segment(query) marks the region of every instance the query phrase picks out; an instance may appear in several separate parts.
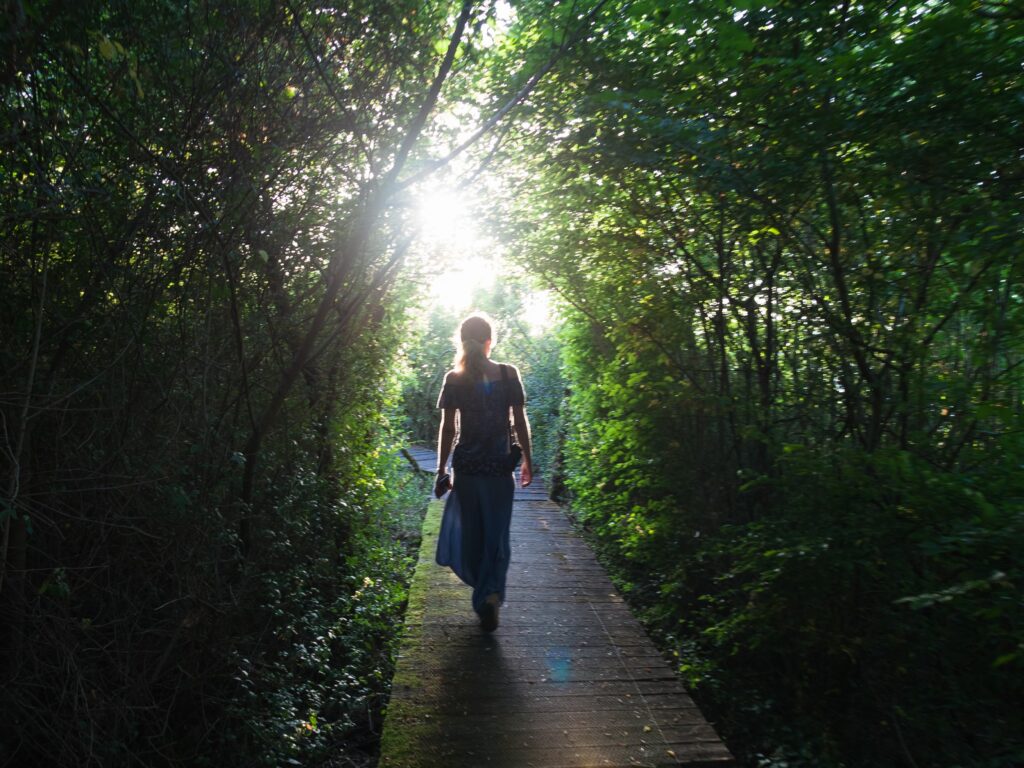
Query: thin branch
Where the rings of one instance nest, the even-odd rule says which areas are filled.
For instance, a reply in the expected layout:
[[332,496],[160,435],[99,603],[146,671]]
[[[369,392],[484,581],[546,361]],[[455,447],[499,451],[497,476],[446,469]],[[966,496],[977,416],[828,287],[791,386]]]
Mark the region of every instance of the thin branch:
[[21,407],[20,422],[14,426],[17,431],[13,448],[10,452],[11,462],[10,477],[8,483],[6,502],[10,507],[4,518],[3,525],[2,548],[0,548],[0,593],[2,593],[7,567],[10,542],[11,526],[15,516],[14,508],[20,485],[20,462],[27,431],[27,420],[34,387],[39,355],[48,281],[49,250],[43,256],[41,284],[26,388],[24,400]]
[[601,0],[587,15],[583,24],[576,34],[564,38],[562,43],[553,53],[546,63],[528,79],[526,83],[499,109],[472,134],[442,157],[431,161],[423,168],[397,184],[396,188],[401,191],[420,181],[446,165],[488,133],[512,110],[529,96],[542,79],[571,47],[581,40],[590,23],[609,0]]
[[435,106],[442,87],[449,74],[473,7],[472,0],[464,0],[462,8],[443,60],[423,102],[412,122],[399,149],[392,167],[385,176],[384,188],[389,189],[398,177],[410,153],[426,124],[427,119]]

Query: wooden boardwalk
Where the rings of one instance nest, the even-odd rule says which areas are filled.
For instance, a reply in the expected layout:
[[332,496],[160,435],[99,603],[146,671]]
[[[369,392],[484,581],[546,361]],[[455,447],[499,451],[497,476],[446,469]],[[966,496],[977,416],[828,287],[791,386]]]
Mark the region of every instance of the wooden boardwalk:
[[[547,500],[542,486],[517,490],[512,522],[512,558],[500,628],[490,635],[481,631],[469,602],[470,590],[448,570],[433,563],[442,504],[432,501],[424,525],[422,547],[411,590],[402,643],[382,739],[380,768],[586,768],[640,766],[731,766],[732,757],[619,596],[588,546],[576,535],[559,507]],[[427,470],[434,460],[423,451],[414,454]]]

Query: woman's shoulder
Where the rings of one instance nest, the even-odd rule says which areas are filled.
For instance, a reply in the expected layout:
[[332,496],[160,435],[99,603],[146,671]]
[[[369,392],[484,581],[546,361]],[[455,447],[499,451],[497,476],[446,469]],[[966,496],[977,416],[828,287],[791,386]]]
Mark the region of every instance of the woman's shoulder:
[[474,378],[469,372],[452,369],[445,374],[444,382],[444,386],[455,388],[466,387],[472,387],[476,382]]
[[507,371],[508,375],[514,378],[519,378],[520,374],[519,370],[514,364],[497,362],[496,363],[499,367],[504,369]]
[[[494,380],[496,373],[498,378],[505,378],[504,374],[513,379],[521,379],[519,370],[516,366],[512,364],[494,361],[494,366],[486,376],[488,380]],[[465,371],[460,371],[456,369],[451,369],[445,374],[444,381],[445,385],[457,386],[464,383],[472,383],[472,380],[468,378]]]

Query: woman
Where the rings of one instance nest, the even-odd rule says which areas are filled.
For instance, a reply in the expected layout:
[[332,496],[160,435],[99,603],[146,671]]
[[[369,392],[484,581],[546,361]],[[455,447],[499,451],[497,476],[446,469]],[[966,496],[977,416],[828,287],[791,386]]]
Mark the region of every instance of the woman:
[[[510,556],[509,530],[514,490],[513,428],[522,454],[521,483],[524,488],[532,482],[530,432],[525,410],[525,396],[517,368],[489,360],[494,341],[492,326],[485,315],[473,314],[460,325],[454,369],[446,375],[438,403],[442,413],[438,444],[438,476],[434,491],[439,496],[452,487],[445,506],[439,538],[436,559],[439,565],[449,566],[472,590],[472,604],[485,631],[493,631],[498,625],[498,611],[504,600],[506,575]],[[454,473],[453,486],[445,469],[450,454]]]

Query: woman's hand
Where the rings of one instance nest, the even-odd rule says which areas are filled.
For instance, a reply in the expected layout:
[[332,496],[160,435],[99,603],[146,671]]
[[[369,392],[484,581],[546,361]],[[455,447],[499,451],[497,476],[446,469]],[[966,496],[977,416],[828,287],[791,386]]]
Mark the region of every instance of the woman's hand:
[[528,462],[524,461],[520,468],[520,478],[521,486],[525,488],[531,484],[532,480],[532,470]]
[[436,498],[440,498],[452,488],[452,482],[449,474],[441,472],[439,472],[435,481],[434,492]]

